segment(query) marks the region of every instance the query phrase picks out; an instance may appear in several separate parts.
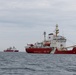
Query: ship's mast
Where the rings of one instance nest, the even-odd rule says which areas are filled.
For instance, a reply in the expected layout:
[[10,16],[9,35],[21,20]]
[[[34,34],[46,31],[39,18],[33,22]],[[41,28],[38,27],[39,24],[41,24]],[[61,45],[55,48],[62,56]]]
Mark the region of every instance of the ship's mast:
[[59,32],[58,25],[57,23],[56,26],[55,32],[56,36],[57,36]]
[[44,41],[46,41],[46,32],[44,32]]

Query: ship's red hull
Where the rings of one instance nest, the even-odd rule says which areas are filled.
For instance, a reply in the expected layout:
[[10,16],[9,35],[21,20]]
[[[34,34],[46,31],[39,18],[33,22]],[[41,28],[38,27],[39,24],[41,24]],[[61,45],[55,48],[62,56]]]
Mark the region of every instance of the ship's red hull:
[[56,49],[55,53],[53,54],[76,54],[76,47],[75,47],[71,50],[66,51],[68,50],[65,51],[60,51]]
[[[32,53],[45,54],[50,54],[52,50],[52,48],[26,48],[26,52],[28,53]],[[76,47],[75,47],[71,50],[66,50],[64,51],[63,49],[63,51],[56,49],[54,53],[55,54],[76,54]]]
[[50,53],[52,49],[53,48],[26,48],[26,52],[29,53],[38,53],[41,54],[39,53],[44,54],[50,54]]

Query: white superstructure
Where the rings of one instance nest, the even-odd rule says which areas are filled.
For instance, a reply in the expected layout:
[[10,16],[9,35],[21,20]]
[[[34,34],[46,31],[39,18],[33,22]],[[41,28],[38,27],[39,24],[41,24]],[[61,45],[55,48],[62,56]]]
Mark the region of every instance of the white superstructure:
[[60,49],[58,50],[63,50],[61,49],[66,47],[66,38],[57,34],[59,33],[58,25],[56,24],[55,34],[51,33],[48,35],[48,40],[51,42],[50,47],[54,47]]

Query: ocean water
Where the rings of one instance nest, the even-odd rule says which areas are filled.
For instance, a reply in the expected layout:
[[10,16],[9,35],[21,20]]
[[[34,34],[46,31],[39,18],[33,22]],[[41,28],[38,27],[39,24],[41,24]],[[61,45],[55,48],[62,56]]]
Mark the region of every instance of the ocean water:
[[66,55],[62,54],[30,54],[23,52],[14,53],[12,52],[8,53],[4,52],[0,52],[0,75],[76,75],[76,55],[72,55],[71,53],[71,55],[65,54]]

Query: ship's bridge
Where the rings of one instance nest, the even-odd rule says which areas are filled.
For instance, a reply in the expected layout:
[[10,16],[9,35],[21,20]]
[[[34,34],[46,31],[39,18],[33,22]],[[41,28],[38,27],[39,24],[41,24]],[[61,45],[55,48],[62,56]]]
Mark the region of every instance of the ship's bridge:
[[62,36],[53,36],[53,39],[51,41],[51,47],[57,47],[59,49],[66,47],[66,38]]
[[54,42],[55,41],[62,42],[66,42],[66,38],[62,36],[55,36],[57,37],[53,37]]

